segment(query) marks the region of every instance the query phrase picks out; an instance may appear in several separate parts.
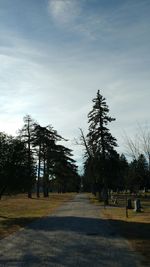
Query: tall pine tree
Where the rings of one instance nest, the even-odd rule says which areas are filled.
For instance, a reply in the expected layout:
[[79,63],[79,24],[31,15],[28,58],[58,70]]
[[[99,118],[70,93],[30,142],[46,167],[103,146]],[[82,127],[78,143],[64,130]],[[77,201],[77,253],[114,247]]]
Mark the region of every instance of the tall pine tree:
[[87,135],[87,142],[93,158],[92,160],[94,165],[94,184],[97,184],[98,190],[99,191],[100,191],[100,187],[104,187],[102,188],[105,189],[105,195],[107,195],[107,191],[109,186],[109,182],[107,168],[107,162],[110,155],[114,150],[114,147],[118,146],[117,145],[116,140],[112,135],[108,127],[108,124],[115,120],[115,119],[111,117],[108,115],[109,111],[108,105],[106,103],[106,99],[101,95],[99,89],[96,96],[97,97],[93,99],[93,107],[91,111],[90,111],[88,115],[89,131]]
[[21,130],[19,130],[20,138],[26,145],[26,146],[28,153],[28,176],[30,177],[31,183],[31,187],[28,191],[28,197],[31,198],[32,196],[32,183],[33,175],[32,171],[33,157],[32,144],[34,132],[35,127],[35,123],[33,119],[32,119],[30,115],[26,115],[23,119],[24,120],[24,124]]

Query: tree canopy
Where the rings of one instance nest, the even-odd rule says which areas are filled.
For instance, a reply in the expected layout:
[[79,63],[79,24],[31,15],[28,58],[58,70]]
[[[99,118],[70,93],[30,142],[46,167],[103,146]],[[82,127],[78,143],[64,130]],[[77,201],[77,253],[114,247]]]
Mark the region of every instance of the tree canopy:
[[42,189],[44,197],[48,197],[49,192],[54,190],[58,192],[75,191],[79,190],[80,181],[76,164],[72,157],[73,157],[72,151],[68,148],[60,144],[61,141],[68,141],[60,136],[52,126],[42,126],[35,121],[30,115],[26,115],[23,119],[24,123],[23,127],[18,131],[19,135],[16,137],[10,136],[4,133],[0,133],[0,198],[5,193],[9,193],[9,194],[21,192],[28,192],[28,197],[32,197],[32,192],[36,191],[38,198]]

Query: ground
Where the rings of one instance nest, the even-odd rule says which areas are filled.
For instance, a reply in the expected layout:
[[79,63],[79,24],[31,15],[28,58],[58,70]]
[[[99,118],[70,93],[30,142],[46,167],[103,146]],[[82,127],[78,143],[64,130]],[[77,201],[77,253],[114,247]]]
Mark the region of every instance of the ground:
[[127,240],[126,240],[120,236],[117,229],[110,221],[105,219],[100,216],[100,207],[90,202],[89,197],[85,194],[77,194],[75,197],[55,210],[51,215],[40,219],[31,223],[25,228],[5,238],[0,241],[0,266],[5,266],[9,267],[20,266],[36,267],[41,266],[56,266],[60,267],[77,266],[95,267],[99,266],[132,267],[144,266],[142,263],[143,258],[134,251],[131,248]]
[[104,202],[99,202],[94,196],[90,194],[89,197],[92,202],[99,206],[100,210],[101,217],[108,220],[118,229],[119,233],[129,241],[129,243],[133,250],[137,251],[144,257],[143,262],[146,266],[149,266],[150,258],[150,197],[148,193],[147,193],[145,197],[145,194],[141,194],[139,197],[141,201],[142,208],[142,212],[135,212],[134,209],[128,210],[128,217],[126,217],[126,197],[132,199],[132,205],[134,208],[134,198],[130,195],[118,194],[114,196],[117,197],[117,203],[115,204],[111,201],[109,202],[109,206],[108,206],[104,208],[103,203]]

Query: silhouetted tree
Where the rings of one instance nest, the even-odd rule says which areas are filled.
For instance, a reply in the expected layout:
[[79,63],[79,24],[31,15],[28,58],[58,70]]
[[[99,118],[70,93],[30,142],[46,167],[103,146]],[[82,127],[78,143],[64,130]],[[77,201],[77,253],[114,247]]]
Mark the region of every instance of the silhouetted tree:
[[129,164],[124,154],[121,154],[119,157],[119,175],[117,185],[118,185],[118,189],[121,190],[127,190],[126,179],[126,178],[128,174]]
[[5,193],[11,193],[26,192],[33,186],[35,178],[34,167],[33,162],[33,158],[31,158],[31,168],[32,180],[28,175],[28,151],[24,143],[20,139],[14,138],[11,136],[5,135],[7,134],[0,133],[0,198]]
[[49,125],[45,127],[43,127],[38,124],[36,124],[35,129],[33,145],[34,147],[38,147],[38,170],[37,189],[37,197],[39,197],[39,190],[41,171],[43,174],[42,180],[43,186],[43,193],[44,197],[48,197],[49,177],[51,175],[53,175],[53,169],[55,156],[57,149],[56,141],[65,140],[59,135],[58,135],[57,131],[53,129],[53,127]]
[[100,93],[100,91],[98,90],[96,98],[93,99],[93,107],[91,111],[90,111],[88,115],[89,131],[87,135],[87,141],[88,147],[91,152],[93,158],[92,161],[93,166],[94,170],[94,182],[97,186],[98,191],[100,191],[100,187],[104,186],[103,187],[106,192],[107,192],[109,184],[108,174],[106,170],[107,170],[107,163],[108,159],[113,152],[115,147],[117,146],[116,139],[112,136],[108,127],[107,128],[108,123],[109,123],[116,120],[108,115],[109,111],[109,109],[105,99]]
[[[79,191],[80,178],[77,172],[77,168],[75,162],[72,158],[71,150],[61,145],[56,144],[59,141],[68,141],[61,136],[50,125],[43,127],[33,120],[29,114],[24,117],[24,124],[21,130],[19,130],[19,134],[17,138],[8,135],[0,132],[0,198],[4,192],[11,193],[24,192],[28,192],[28,197],[32,198],[32,190],[35,183],[37,182],[37,197],[39,197],[39,189],[41,184],[43,187],[43,192],[44,198],[48,196],[50,184],[52,179],[61,187],[60,191],[64,192],[73,190],[74,191]],[[38,172],[38,176],[36,181],[36,172]]]
[[[32,173],[32,159],[33,157],[32,144],[34,136],[35,125],[35,121],[32,119],[30,115],[26,115],[23,119],[24,119],[24,123],[23,128],[19,131],[21,140],[25,143],[28,153],[28,175],[30,180],[31,178],[31,185],[32,183],[32,178],[33,180]],[[32,196],[32,188],[30,188],[28,192],[28,197],[31,198]]]
[[129,169],[127,179],[126,177],[126,181],[128,189],[130,189],[131,192],[137,192],[141,189],[147,188],[147,187],[149,183],[149,179],[148,165],[146,159],[142,153],[141,155],[139,155],[138,159],[133,160],[129,165]]
[[75,162],[72,158],[72,150],[61,145],[57,145],[57,148],[55,152],[54,167],[54,173],[56,178],[56,182],[58,187],[58,192],[77,191],[79,190],[80,183],[80,179],[78,174],[77,172],[77,168],[75,164]]

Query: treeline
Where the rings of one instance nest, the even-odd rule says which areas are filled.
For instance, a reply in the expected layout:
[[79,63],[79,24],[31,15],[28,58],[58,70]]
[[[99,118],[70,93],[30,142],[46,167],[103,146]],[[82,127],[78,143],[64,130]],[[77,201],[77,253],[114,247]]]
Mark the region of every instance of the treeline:
[[[105,175],[107,180],[108,190],[112,190],[115,192],[124,191],[128,190],[132,193],[136,193],[142,190],[146,193],[150,187],[150,173],[148,164],[146,159],[143,154],[139,155],[138,159],[135,159],[130,162],[129,163],[123,153],[120,155],[116,152],[108,158],[104,165],[106,166]],[[89,159],[86,159],[84,166],[84,172],[83,179],[84,191],[91,191],[96,192],[102,191],[103,187],[102,178],[104,174],[104,169],[103,164],[98,161],[94,163],[94,170],[91,169],[91,164]],[[93,171],[96,173],[99,169],[99,179],[97,174],[97,180],[93,178]]]
[[143,154],[139,154],[138,157],[129,163],[124,155],[119,155],[116,150],[117,145],[117,141],[115,137],[113,137],[108,127],[109,123],[110,123],[116,120],[109,116],[109,108],[106,103],[106,99],[101,95],[99,89],[96,96],[93,100],[93,106],[91,110],[88,115],[88,122],[89,126],[88,130],[88,134],[85,136],[81,128],[81,139],[85,149],[85,153],[84,174],[82,178],[84,191],[92,191],[95,195],[98,191],[100,199],[102,196],[107,204],[108,202],[108,194],[110,190],[116,191],[127,190],[134,192],[138,191],[139,189],[143,189],[147,190],[150,186],[150,169],[149,162]]
[[50,191],[64,192],[75,191],[79,191],[80,178],[77,172],[77,167],[72,157],[72,150],[60,144],[60,141],[67,141],[62,137],[49,125],[44,127],[39,124],[28,115],[24,117],[24,126],[17,132],[19,133],[17,137],[11,136],[0,131],[0,199],[4,193],[5,194],[23,193],[27,192],[30,199],[32,197],[32,193],[34,190],[39,198],[41,190],[43,193],[44,197],[48,197]]

